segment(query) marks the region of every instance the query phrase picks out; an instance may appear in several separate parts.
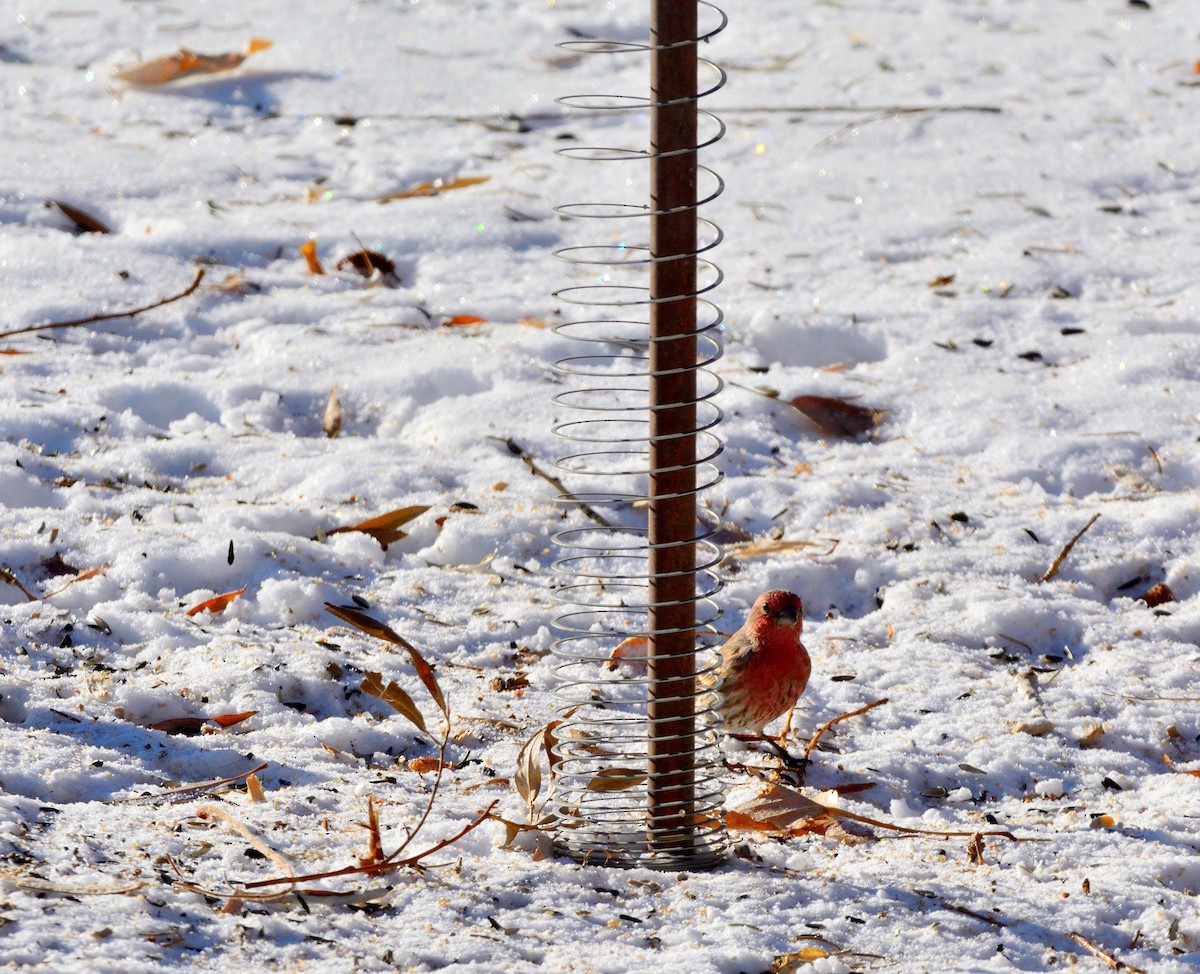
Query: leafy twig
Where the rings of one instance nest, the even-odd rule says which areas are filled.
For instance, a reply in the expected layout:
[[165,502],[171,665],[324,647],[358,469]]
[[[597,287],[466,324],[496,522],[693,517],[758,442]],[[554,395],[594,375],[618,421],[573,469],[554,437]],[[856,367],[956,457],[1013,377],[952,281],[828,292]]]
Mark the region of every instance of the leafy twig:
[[1101,516],[1097,512],[1067,543],[1061,550],[1047,570],[1040,578],[1041,582],[1049,581],[1057,575],[1062,565],[1078,541]]
[[176,302],[196,291],[205,275],[205,268],[197,268],[194,279],[185,289],[175,294],[135,308],[124,311],[97,314],[75,319],[29,326],[0,333],[0,339],[28,333],[79,326],[107,320],[130,317]]

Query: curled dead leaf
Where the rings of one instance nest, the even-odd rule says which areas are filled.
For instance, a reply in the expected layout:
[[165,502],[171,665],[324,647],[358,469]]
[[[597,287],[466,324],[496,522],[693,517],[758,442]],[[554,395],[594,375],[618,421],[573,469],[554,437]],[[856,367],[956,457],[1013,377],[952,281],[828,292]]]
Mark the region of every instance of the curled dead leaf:
[[593,792],[608,792],[628,790],[641,784],[647,780],[647,775],[638,768],[605,768],[597,773],[588,781],[587,790]]
[[239,67],[246,58],[271,46],[271,41],[254,37],[249,42],[245,53],[230,52],[217,54],[204,54],[181,48],[176,54],[144,62],[114,73],[116,79],[137,85],[152,86],[161,85],[193,75],[224,72]]
[[830,952],[821,947],[809,946],[798,951],[785,953],[775,958],[772,962],[770,970],[775,974],[799,974],[802,968],[817,960],[830,957]]
[[186,615],[193,616],[206,611],[214,615],[222,612],[230,604],[246,592],[248,586],[244,586],[237,590],[215,596],[188,609]]
[[395,263],[381,252],[363,248],[338,260],[336,266],[338,270],[352,270],[367,279],[374,279],[389,286],[394,286],[399,283]]
[[407,532],[399,530],[401,526],[416,518],[430,509],[429,505],[413,505],[407,507],[390,511],[384,514],[353,525],[334,528],[325,532],[326,536],[349,532],[358,532],[370,535],[386,550],[388,545],[407,536]]
[[821,429],[826,435],[853,437],[868,433],[877,428],[886,416],[888,411],[860,406],[843,399],[823,396],[800,395],[788,401]]
[[427,729],[423,716],[409,694],[393,680],[384,685],[381,674],[377,672],[366,672],[359,690],[385,702],[415,725],[420,730],[427,733]]
[[77,233],[88,233],[111,234],[111,228],[101,220],[84,210],[66,202],[51,198],[48,202],[58,208],[72,223]]
[[1087,728],[1077,741],[1080,748],[1088,748],[1096,746],[1105,733],[1105,729],[1102,723],[1094,723]]
[[299,251],[304,258],[309,273],[313,275],[323,275],[324,271],[318,256],[317,255],[317,245],[315,240],[308,240],[299,247]]
[[331,388],[323,415],[322,426],[323,431],[328,438],[336,438],[340,433],[344,416],[344,412],[337,386],[335,385]]
[[407,653],[419,678],[447,720],[450,716],[449,708],[432,668],[421,653],[410,643],[389,627],[352,606],[340,606],[325,602],[325,609],[343,621],[371,635],[404,649]]
[[1139,597],[1140,601],[1152,608],[1170,602],[1174,601],[1174,594],[1170,587],[1165,583],[1157,583],[1151,587]]
[[169,734],[176,734],[186,736],[193,736],[204,732],[206,728],[229,728],[255,715],[257,711],[243,712],[210,716],[192,716],[166,719],[150,724],[151,728]]
[[649,652],[649,641],[647,637],[641,636],[632,636],[625,639],[614,648],[604,666],[606,670],[614,671],[620,666],[636,674],[644,674],[647,669],[647,660]]

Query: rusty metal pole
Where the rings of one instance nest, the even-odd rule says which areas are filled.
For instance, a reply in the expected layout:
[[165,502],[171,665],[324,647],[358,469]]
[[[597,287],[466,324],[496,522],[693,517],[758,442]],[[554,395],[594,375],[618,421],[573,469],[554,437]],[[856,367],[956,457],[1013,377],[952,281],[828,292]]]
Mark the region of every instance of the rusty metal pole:
[[691,852],[695,831],[695,667],[696,393],[697,167],[697,50],[698,8],[695,0],[651,0],[651,231],[650,331],[649,564],[650,693],[648,706],[650,783],[648,796],[651,850],[666,854]]

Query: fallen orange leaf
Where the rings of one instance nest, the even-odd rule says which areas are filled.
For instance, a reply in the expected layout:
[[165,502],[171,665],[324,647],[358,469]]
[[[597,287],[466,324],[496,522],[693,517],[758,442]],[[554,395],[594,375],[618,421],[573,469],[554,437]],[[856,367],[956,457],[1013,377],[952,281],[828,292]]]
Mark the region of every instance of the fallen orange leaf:
[[201,733],[206,724],[215,724],[223,728],[227,728],[243,721],[255,715],[258,711],[249,711],[236,713],[217,715],[209,717],[202,716],[171,718],[162,720],[149,725],[153,729],[159,730],[169,734],[177,734],[190,735]]
[[394,510],[351,526],[338,527],[325,532],[326,536],[349,532],[358,532],[370,535],[385,549],[390,544],[407,536],[406,532],[399,530],[400,526],[416,518],[430,509],[429,505],[414,505],[405,508]]
[[460,315],[456,315],[443,322],[443,326],[453,326],[472,325],[486,323],[487,319],[473,315],[465,314]]
[[324,271],[316,252],[316,242],[310,239],[300,246],[299,250],[305,259],[309,273],[315,275],[323,275]]
[[379,198],[378,202],[383,203],[405,199],[434,196],[444,192],[468,187],[480,184],[489,180],[491,176],[470,176],[444,180],[440,179],[423,182],[409,188]]
[[246,592],[247,586],[243,586],[241,589],[215,596],[187,610],[187,616],[193,616],[205,610],[213,614],[219,614],[230,604]]
[[197,53],[182,47],[176,54],[148,61],[115,73],[117,79],[134,84],[151,86],[163,84],[195,74],[207,74],[228,71],[238,67],[247,57],[272,46],[269,40],[255,38],[250,40],[245,54],[233,52],[212,55]]

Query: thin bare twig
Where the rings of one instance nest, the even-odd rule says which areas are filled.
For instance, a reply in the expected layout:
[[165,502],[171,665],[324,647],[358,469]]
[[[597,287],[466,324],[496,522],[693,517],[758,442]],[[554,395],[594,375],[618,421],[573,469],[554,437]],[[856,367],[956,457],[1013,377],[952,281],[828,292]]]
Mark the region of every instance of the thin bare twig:
[[181,786],[149,795],[142,795],[111,800],[111,804],[151,801],[158,799],[175,797],[197,791],[208,790],[235,783],[261,771],[269,767],[269,762],[264,762],[255,767],[236,775]]
[[1041,582],[1049,581],[1057,575],[1062,565],[1078,541],[1101,516],[1096,512],[1083,528],[1074,535],[1061,550],[1045,573],[1039,578]]
[[861,114],[880,115],[929,113],[934,114],[943,114],[961,112],[968,112],[998,114],[1003,110],[1000,106],[968,104],[942,105],[853,105],[819,104],[815,105],[774,106],[744,106],[722,107],[719,112],[724,116],[755,113],[792,114]]
[[205,268],[197,268],[194,279],[185,289],[175,294],[155,301],[149,304],[124,311],[98,314],[75,319],[29,326],[0,333],[0,339],[41,331],[74,327],[102,321],[134,316],[180,300],[192,294],[199,286],[205,275]]
[[17,588],[24,594],[29,601],[38,601],[38,597],[30,592],[20,581],[13,572],[0,567],[0,581],[4,582]]
[[1146,974],[1142,969],[1134,967],[1119,960],[1114,956],[1080,934],[1075,931],[1068,935],[1071,940],[1088,952],[1100,960],[1111,969],[1129,971],[1135,974]]
[[613,527],[610,523],[591,507],[578,499],[569,491],[561,480],[543,470],[538,466],[529,452],[511,438],[502,439],[495,437],[491,439],[500,439],[512,454],[521,458],[532,474],[539,477],[549,483],[561,492],[561,499],[576,504],[583,514],[596,523],[604,527]]
[[855,710],[841,714],[827,721],[818,728],[809,741],[805,749],[803,757],[807,760],[823,735],[835,724],[842,721],[862,714],[874,708],[889,703],[888,698],[881,698]]
[[[956,112],[980,112],[994,114],[999,114],[1003,110],[997,106],[965,105],[931,106],[904,106],[898,105],[858,109],[869,114],[867,118],[857,120],[841,127],[815,144],[811,152],[837,141],[841,136],[861,126],[881,122],[898,115],[945,114]],[[810,111],[823,109],[815,105]]]

